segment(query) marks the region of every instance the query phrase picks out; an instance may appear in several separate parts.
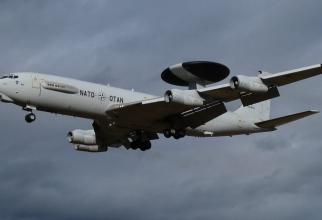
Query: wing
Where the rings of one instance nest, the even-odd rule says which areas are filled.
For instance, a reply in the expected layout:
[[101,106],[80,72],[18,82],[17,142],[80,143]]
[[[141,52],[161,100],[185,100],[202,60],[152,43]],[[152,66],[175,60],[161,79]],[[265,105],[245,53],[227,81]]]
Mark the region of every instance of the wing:
[[117,148],[121,148],[119,147],[123,146],[127,149],[131,148],[130,147],[130,143],[129,138],[133,140],[137,139],[139,136],[144,139],[149,140],[153,140],[158,139],[158,135],[154,132],[147,131],[143,131],[139,134],[133,129],[126,127],[118,125],[112,122],[110,122],[95,120],[92,125],[96,136],[96,140],[102,144],[99,145],[112,147]]
[[[322,65],[320,64],[311,66],[305,67],[299,69],[291,70],[279,73],[271,74],[268,75],[262,74],[258,78],[262,79],[265,84],[276,87],[277,86],[282,86],[299,81],[305,79],[318,75],[322,73]],[[225,102],[229,102],[238,99],[242,96],[241,91],[234,89],[230,88],[230,84],[227,83],[219,86],[215,86],[202,89],[199,89],[198,92],[208,95],[214,98],[214,99],[221,100]],[[272,88],[268,93],[272,93],[266,97],[268,98],[273,98],[279,96],[278,91]],[[247,96],[251,95],[254,97],[265,97],[265,94],[256,94],[248,93]],[[262,99],[258,101],[263,101]]]
[[122,144],[125,148],[129,149],[130,145],[130,143],[128,139],[128,135],[130,131],[130,129],[121,128],[116,126],[113,126],[113,124],[108,123],[100,121],[94,121],[92,125],[94,129],[96,137],[96,140],[102,144],[99,145],[118,148],[122,146]]
[[205,88],[197,90],[200,96],[207,97],[207,101],[205,105],[197,108],[181,104],[165,102],[163,97],[147,100],[129,103],[115,104],[108,107],[105,111],[109,120],[113,121],[117,121],[118,126],[135,129],[142,129],[147,131],[151,128],[151,132],[162,132],[163,129],[169,126],[168,120],[169,118],[174,121],[177,121],[187,127],[189,126],[193,128],[198,126],[219,116],[227,111],[223,103],[221,102],[229,102],[237,99],[241,99],[244,105],[248,105],[252,104],[279,96],[277,86],[281,86],[321,74],[322,70],[321,64],[320,64],[307,67],[269,75],[261,74],[260,77],[263,81],[271,86],[271,87],[267,94],[255,94],[242,92],[236,89],[232,89],[228,83],[222,85]]
[[215,99],[220,100],[227,102],[232,101],[240,98],[244,106],[254,104],[266,100],[274,98],[279,96],[279,93],[277,87],[285,85],[292,83],[312,77],[318,75],[322,73],[322,64],[314,65],[298,69],[272,74],[263,74],[265,73],[259,75],[259,79],[263,81],[269,88],[267,93],[259,94],[255,94],[247,92],[243,92],[236,89],[232,89],[228,83],[223,85],[206,88],[198,90],[198,92],[211,96]]
[[152,123],[156,120],[161,119],[172,114],[180,113],[187,110],[191,109],[191,106],[187,106],[174,103],[166,103],[163,97],[158,98],[130,103],[114,104],[110,106],[105,110],[106,114],[112,118],[122,119],[125,118],[132,118],[133,121],[138,121],[144,119],[147,126]]
[[288,71],[283,72],[269,75],[261,76],[260,78],[265,82],[273,84],[277,86],[281,86],[296,82],[304,79],[312,77],[318,75],[322,73],[322,65],[320,64],[316,64],[318,65],[314,65],[306,67]]
[[105,111],[110,120],[116,120],[118,125],[126,127],[130,126],[137,129],[145,129],[150,128],[154,131],[162,132],[164,129],[169,127],[168,120],[170,117],[172,121],[177,121],[186,127],[196,127],[228,111],[227,110],[222,102],[214,102],[204,105],[201,107],[193,107],[165,101],[163,97],[159,98],[124,104],[115,104],[108,107]]

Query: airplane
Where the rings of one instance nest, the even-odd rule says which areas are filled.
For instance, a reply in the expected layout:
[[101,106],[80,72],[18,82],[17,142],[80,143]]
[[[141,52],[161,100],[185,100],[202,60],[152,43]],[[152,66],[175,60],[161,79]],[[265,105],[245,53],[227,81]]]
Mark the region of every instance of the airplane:
[[[270,119],[270,99],[280,96],[278,87],[299,81],[322,73],[322,65],[320,64],[273,74],[261,70],[257,77],[238,75],[231,78],[229,83],[215,86],[206,87],[207,85],[218,82],[226,78],[230,72],[229,68],[222,64],[208,61],[194,61],[173,65],[163,71],[161,77],[165,82],[179,86],[188,86],[186,90],[174,89],[167,90],[164,96],[160,97],[134,91],[57,76],[31,72],[21,72],[4,75],[0,80],[0,101],[20,106],[29,113],[25,116],[26,122],[30,123],[36,120],[35,110],[89,119],[93,120],[92,130],[84,130],[78,129],[68,132],[67,137],[68,142],[73,144],[74,148],[79,151],[94,152],[105,152],[110,147],[118,148],[123,147],[134,150],[138,149],[145,151],[151,149],[151,140],[159,139],[158,134],[162,134],[167,138],[179,139],[186,136],[203,137],[229,136],[274,131],[279,126],[318,113],[318,111],[312,110],[302,112],[277,118]],[[240,99],[243,105],[234,112],[227,111],[224,103]]]

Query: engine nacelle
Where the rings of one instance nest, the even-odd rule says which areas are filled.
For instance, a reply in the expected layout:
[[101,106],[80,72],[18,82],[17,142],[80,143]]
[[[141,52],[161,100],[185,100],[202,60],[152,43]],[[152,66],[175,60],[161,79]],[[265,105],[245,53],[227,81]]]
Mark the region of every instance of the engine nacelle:
[[94,130],[75,130],[70,132],[69,132],[67,136],[67,140],[71,143],[75,144],[92,145],[97,145],[96,138]]
[[202,106],[204,101],[206,101],[204,99],[200,97],[199,93],[195,90],[190,90],[184,91],[176,89],[166,91],[164,96],[165,100],[165,102],[171,102],[189,106]]
[[75,150],[89,152],[106,152],[107,150],[107,146],[103,147],[98,145],[86,145],[78,144],[74,144],[74,146]]
[[255,93],[266,93],[268,90],[268,86],[264,84],[260,78],[258,77],[247,77],[242,75],[238,75],[231,78],[230,82],[230,86],[232,89],[236,89],[241,91]]

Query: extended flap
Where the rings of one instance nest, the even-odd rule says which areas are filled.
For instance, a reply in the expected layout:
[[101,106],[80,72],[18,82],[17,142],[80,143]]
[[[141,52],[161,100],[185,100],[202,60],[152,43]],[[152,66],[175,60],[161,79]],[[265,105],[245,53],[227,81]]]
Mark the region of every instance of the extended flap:
[[182,122],[188,127],[195,128],[206,123],[219,116],[227,112],[227,110],[225,106],[222,102],[215,102],[203,106],[198,108],[193,109],[182,114]]

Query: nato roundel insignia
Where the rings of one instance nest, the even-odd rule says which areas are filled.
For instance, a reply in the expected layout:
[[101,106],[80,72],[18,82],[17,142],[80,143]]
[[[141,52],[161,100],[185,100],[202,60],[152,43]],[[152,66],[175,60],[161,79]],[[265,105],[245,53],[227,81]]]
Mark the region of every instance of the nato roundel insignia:
[[106,95],[102,92],[101,91],[98,95],[98,99],[101,101],[104,101],[106,99]]

